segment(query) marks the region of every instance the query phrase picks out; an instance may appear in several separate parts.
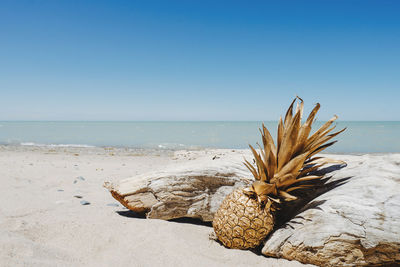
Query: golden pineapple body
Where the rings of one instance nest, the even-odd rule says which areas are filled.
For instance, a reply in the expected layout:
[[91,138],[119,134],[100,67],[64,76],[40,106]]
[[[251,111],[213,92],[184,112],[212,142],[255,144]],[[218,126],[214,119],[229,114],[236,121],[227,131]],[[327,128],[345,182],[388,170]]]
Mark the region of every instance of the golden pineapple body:
[[223,244],[225,246],[230,248],[243,249],[253,248],[259,245],[266,237],[273,227],[274,223],[273,215],[269,208],[261,207],[260,203],[256,200],[243,193],[243,189],[236,189],[225,198],[214,217],[213,224],[214,230],[218,238]]

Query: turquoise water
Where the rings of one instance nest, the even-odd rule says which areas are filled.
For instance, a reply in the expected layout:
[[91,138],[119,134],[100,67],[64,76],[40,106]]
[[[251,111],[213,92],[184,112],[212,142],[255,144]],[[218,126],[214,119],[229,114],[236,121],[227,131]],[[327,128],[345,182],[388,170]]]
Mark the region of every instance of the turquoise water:
[[[35,145],[57,145],[108,146],[142,148],[177,149],[216,148],[247,148],[249,144],[260,142],[260,135],[258,129],[262,122],[133,122],[25,122],[21,121],[15,122],[8,122],[2,121],[0,125],[0,144]],[[400,152],[400,122],[370,122],[342,121],[337,123],[337,130],[347,126],[347,130],[336,138],[340,141],[326,151],[333,153],[359,153],[382,152]],[[264,122],[273,135],[276,133],[277,122]],[[320,126],[323,122],[318,122],[314,125],[313,130]]]

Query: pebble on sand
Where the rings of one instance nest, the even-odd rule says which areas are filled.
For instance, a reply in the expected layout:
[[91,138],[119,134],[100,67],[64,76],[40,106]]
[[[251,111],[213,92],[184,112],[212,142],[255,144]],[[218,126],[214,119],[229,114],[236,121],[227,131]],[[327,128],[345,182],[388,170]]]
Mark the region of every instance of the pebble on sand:
[[89,202],[85,200],[81,200],[80,203],[82,205],[90,205],[90,202]]
[[77,180],[85,181],[85,178],[81,176],[78,176],[74,181],[73,183],[75,184],[79,181]]

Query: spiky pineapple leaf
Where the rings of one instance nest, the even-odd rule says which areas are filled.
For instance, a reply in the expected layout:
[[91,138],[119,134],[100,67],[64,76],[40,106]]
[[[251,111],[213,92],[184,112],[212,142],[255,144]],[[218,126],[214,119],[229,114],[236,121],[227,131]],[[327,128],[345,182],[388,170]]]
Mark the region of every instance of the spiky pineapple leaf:
[[301,153],[305,147],[309,134],[311,131],[311,126],[316,114],[320,107],[320,103],[317,103],[313,110],[310,113],[306,121],[301,127],[299,131],[298,138],[296,146],[294,150],[294,154],[297,155]]
[[284,166],[291,160],[292,152],[296,143],[299,129],[297,126],[299,122],[300,118],[300,114],[298,112],[293,119],[291,124],[289,125],[287,129],[285,128],[282,142],[280,150],[278,154],[278,172],[280,171],[283,166]]
[[[255,178],[257,186],[252,188],[257,191],[257,196],[259,200],[265,202],[267,194],[269,199],[275,195],[288,201],[296,199],[296,197],[288,193],[292,191],[313,186],[313,184],[305,184],[295,185],[296,183],[318,180],[324,176],[311,175],[312,173],[328,163],[340,163],[336,160],[326,159],[322,157],[315,157],[313,156],[332,145],[337,141],[326,143],[346,129],[346,128],[334,133],[331,133],[336,126],[331,127],[332,123],[337,119],[336,115],[328,121],[323,124],[319,129],[310,136],[312,125],[315,121],[316,115],[321,105],[317,103],[302,126],[302,118],[304,106],[304,101],[297,96],[290,105],[285,115],[284,121],[281,116],[278,123],[276,146],[270,133],[263,123],[260,130],[262,141],[262,146],[258,144],[260,150],[260,154],[250,145],[254,158],[255,167],[245,159],[244,165],[248,168]],[[293,106],[297,99],[299,100],[296,105],[295,114],[293,114]],[[276,191],[272,190],[271,184],[274,184]]]
[[244,164],[250,171],[252,173],[256,180],[259,180],[258,174],[256,170],[252,164],[250,163],[245,159],[244,162],[245,160]]
[[281,145],[283,138],[284,129],[283,124],[282,118],[281,116],[278,123],[277,140],[277,150],[276,154],[277,156],[280,150]]
[[284,123],[284,128],[287,129],[291,123],[293,115],[293,106],[297,98],[297,96],[292,102],[289,107],[286,113]]
[[321,136],[330,126],[338,117],[336,115],[333,117],[323,125],[309,138],[308,139],[306,145],[307,146],[313,142]]
[[285,191],[288,192],[289,192],[300,189],[311,188],[315,186],[316,185],[300,185],[302,186],[290,187],[290,188]]
[[290,194],[285,191],[281,190],[280,192],[279,190],[279,196],[283,197],[285,201],[289,201],[296,200],[297,198],[297,197]]
[[250,145],[249,146],[254,156],[258,170],[258,178],[259,176],[261,181],[266,181],[267,177],[265,171],[265,167],[263,162],[261,158],[259,153]]

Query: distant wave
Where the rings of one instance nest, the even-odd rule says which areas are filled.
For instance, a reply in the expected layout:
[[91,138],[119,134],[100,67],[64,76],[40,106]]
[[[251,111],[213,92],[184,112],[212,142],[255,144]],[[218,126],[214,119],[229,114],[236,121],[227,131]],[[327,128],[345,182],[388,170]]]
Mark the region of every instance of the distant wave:
[[[178,143],[165,143],[153,144],[149,143],[151,144],[146,144],[139,146],[114,146],[117,147],[123,147],[143,149],[171,150],[192,149],[196,150],[198,149],[202,149],[203,147],[202,146],[192,145],[186,145]],[[18,144],[22,146],[48,147],[72,147],[85,148],[89,148],[98,147],[96,146],[84,144],[49,144],[30,142],[19,142],[13,144]],[[111,145],[108,145],[104,147],[107,147]],[[10,142],[7,144],[11,144]]]
[[19,144],[22,146],[31,146],[48,147],[81,147],[85,148],[96,147],[94,146],[82,144],[45,144],[30,142],[23,142]]
[[162,149],[173,149],[183,148],[187,147],[183,144],[169,143],[162,143],[157,145],[157,148]]

